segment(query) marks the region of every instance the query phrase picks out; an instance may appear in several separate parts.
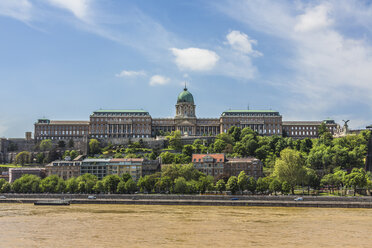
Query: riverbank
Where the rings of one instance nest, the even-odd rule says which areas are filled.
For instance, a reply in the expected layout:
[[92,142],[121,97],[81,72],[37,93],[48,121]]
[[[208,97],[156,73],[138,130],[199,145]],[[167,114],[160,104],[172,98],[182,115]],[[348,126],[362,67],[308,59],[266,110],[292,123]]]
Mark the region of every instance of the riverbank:
[[32,204],[41,200],[51,200],[62,199],[69,200],[71,204],[114,204],[137,205],[180,205],[203,206],[254,206],[277,207],[306,207],[329,208],[372,208],[372,197],[327,197],[303,196],[303,201],[295,201],[296,196],[265,196],[237,195],[233,196],[225,195],[162,195],[156,194],[116,195],[95,195],[96,199],[88,199],[89,195],[81,194],[4,194],[5,199],[0,199],[0,203],[28,203]]

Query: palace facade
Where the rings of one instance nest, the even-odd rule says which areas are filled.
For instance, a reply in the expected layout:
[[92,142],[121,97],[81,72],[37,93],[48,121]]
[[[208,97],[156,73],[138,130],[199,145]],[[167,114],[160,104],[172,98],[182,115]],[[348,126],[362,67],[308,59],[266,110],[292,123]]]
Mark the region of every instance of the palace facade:
[[340,127],[332,120],[312,122],[301,121],[291,122],[283,122],[282,117],[277,111],[269,110],[230,110],[223,112],[219,118],[197,118],[196,113],[196,107],[193,96],[185,86],[183,91],[178,95],[175,107],[175,114],[174,118],[152,118],[148,112],[143,110],[98,110],[93,112],[90,116],[90,121],[56,121],[45,119],[39,119],[35,126],[34,138],[37,140],[49,139],[56,140],[63,140],[89,138],[100,138],[104,139],[117,138],[148,138],[155,137],[163,133],[179,130],[183,136],[215,136],[226,131],[233,126],[242,128],[249,127],[253,130],[264,136],[278,135],[284,135],[296,138],[312,138],[317,136],[317,129],[324,121],[329,129],[333,134]]

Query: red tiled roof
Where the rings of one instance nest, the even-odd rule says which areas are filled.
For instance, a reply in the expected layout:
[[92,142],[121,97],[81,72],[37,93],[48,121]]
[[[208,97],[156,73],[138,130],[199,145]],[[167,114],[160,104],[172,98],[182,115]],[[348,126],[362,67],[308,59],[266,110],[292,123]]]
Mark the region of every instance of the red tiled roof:
[[195,158],[198,163],[199,159],[202,161],[203,158],[207,156],[214,158],[216,161],[220,162],[221,158],[223,163],[224,161],[225,163],[225,155],[223,154],[193,154],[192,156],[192,160],[193,162]]

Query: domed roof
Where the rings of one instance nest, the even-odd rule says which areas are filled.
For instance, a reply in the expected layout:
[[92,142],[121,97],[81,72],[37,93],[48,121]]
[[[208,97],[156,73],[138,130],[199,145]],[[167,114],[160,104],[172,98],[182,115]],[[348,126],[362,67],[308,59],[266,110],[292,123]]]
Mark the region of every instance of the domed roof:
[[188,91],[186,87],[185,87],[183,91],[178,95],[177,103],[186,102],[186,103],[190,103],[194,104],[194,102],[193,95]]

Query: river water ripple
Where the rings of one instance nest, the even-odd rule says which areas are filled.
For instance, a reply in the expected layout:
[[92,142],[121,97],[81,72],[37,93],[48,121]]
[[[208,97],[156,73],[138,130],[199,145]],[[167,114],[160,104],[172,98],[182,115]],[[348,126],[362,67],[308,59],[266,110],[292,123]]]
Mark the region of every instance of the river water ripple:
[[188,206],[121,205],[89,205],[51,206],[36,206],[29,204],[0,204],[0,247],[160,247],[311,247],[372,247],[372,209],[347,209],[242,207]]

